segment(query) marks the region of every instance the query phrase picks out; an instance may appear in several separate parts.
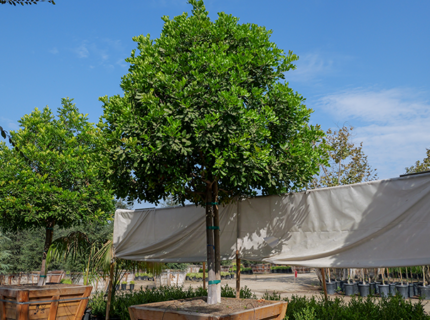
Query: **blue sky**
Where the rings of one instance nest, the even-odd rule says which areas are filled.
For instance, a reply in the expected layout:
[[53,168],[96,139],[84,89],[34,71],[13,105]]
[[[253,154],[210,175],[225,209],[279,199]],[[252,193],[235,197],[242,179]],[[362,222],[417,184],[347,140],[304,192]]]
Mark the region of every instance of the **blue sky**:
[[[283,50],[291,50],[300,56],[296,70],[287,73],[286,77],[292,88],[307,98],[307,106],[315,110],[311,121],[327,129],[348,124],[355,127],[354,141],[364,143],[364,149],[372,166],[377,169],[380,178],[396,177],[404,172],[404,168],[425,157],[425,148],[430,148],[430,18],[430,0],[391,1],[330,1],[308,0],[303,1],[277,0],[258,1],[250,0],[206,0],[205,3],[212,19],[216,19],[217,12],[224,11],[240,18],[241,23],[252,22],[273,30],[272,40]],[[163,24],[161,16],[166,15],[172,18],[191,8],[184,0],[58,0],[56,5],[45,3],[29,6],[0,5],[1,48],[0,53],[0,125],[10,130],[16,129],[18,119],[36,107],[41,108],[47,105],[56,110],[62,97],[73,97],[81,112],[88,113],[91,121],[97,122],[102,113],[99,96],[121,94],[120,81],[128,67],[124,60],[136,46],[131,37],[143,34],[158,38]]]

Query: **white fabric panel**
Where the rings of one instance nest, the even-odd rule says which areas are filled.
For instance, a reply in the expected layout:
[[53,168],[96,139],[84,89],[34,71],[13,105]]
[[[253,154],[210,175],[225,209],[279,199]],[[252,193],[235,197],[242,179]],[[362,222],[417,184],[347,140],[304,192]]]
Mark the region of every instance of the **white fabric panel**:
[[[430,251],[427,247],[430,241],[430,173],[352,185],[320,189],[280,196],[260,197],[240,201],[240,252],[243,259],[260,261],[265,260],[273,263],[314,267],[388,267],[422,265],[430,265]],[[192,206],[165,209],[117,210],[115,217],[114,242],[116,256],[124,259],[173,262],[197,262],[206,260],[206,234],[204,208]],[[220,207],[221,250],[222,258],[234,258],[236,247],[237,203]]]

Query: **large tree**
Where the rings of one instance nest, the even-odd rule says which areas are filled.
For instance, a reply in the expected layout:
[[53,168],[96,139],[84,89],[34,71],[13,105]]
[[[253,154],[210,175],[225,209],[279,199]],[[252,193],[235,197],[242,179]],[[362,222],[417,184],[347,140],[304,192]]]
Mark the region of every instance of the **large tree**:
[[14,145],[9,149],[4,142],[0,142],[0,209],[2,229],[6,231],[16,231],[43,227],[45,231],[45,241],[42,259],[40,286],[44,282],[46,254],[52,241],[54,226],[66,228],[94,221],[105,223],[111,214],[114,205],[112,191],[106,187],[106,177],[100,151],[103,139],[100,130],[87,120],[86,115],[80,114],[71,99],[62,99],[62,107],[58,109],[58,115],[56,119],[48,106],[42,110],[35,109],[32,113],[23,117],[20,121],[20,130],[10,132]]
[[280,194],[304,187],[318,170],[318,165],[325,162],[324,144],[318,143],[324,134],[319,128],[308,124],[312,110],[304,106],[304,98],[282,81],[286,72],[295,68],[293,62],[299,58],[291,52],[286,53],[270,41],[271,31],[254,24],[238,24],[239,18],[220,12],[216,21],[211,21],[202,1],[189,0],[193,7],[191,17],[184,13],[171,20],[165,16],[161,19],[165,22],[160,38],[152,40],[149,35],[135,37],[139,52],[132,50],[129,72],[121,81],[124,96],[103,97],[105,125],[104,129],[111,145],[108,151],[112,161],[111,178],[118,196],[158,203],[172,195],[175,202],[183,203],[187,200],[206,207],[207,253],[209,284],[208,303],[218,303],[220,298],[220,266],[218,205],[231,201],[239,196],[254,196],[259,192],[264,195]]

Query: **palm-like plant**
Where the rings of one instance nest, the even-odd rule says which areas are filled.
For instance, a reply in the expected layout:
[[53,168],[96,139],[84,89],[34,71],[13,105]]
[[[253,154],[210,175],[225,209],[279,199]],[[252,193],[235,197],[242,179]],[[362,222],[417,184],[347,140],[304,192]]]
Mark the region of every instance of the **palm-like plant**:
[[[91,242],[85,233],[79,231],[75,231],[66,236],[58,238],[52,242],[47,255],[47,262],[64,259],[65,260],[71,258],[73,260],[88,256],[84,273],[84,285],[92,283],[101,278],[105,278],[108,274],[112,281],[112,297],[115,297],[116,285],[119,284],[126,271],[130,271],[145,270],[156,275],[160,274],[164,266],[164,263],[148,262],[141,262],[119,259],[114,258],[113,251],[113,235],[111,235],[107,241],[103,242],[99,240]],[[109,273],[113,267],[112,274]]]

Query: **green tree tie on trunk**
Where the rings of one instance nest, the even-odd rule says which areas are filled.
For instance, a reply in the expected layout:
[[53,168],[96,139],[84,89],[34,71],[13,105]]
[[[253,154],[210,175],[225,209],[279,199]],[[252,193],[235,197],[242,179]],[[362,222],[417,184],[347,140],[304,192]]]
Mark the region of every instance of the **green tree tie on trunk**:
[[[327,164],[327,147],[323,139],[324,133],[320,128],[309,124],[311,112],[304,104],[304,98],[284,81],[287,71],[295,68],[293,62],[299,58],[291,52],[285,52],[270,41],[272,31],[251,23],[239,24],[239,18],[220,12],[216,21],[211,21],[203,1],[188,0],[193,7],[191,16],[185,13],[171,20],[163,16],[164,26],[159,38],[151,39],[149,35],[134,37],[137,47],[126,61],[130,64],[129,71],[122,79],[123,96],[101,97],[104,110],[103,121],[99,122],[108,141],[105,152],[110,158],[110,179],[118,197],[155,203],[172,198],[174,203],[183,204],[187,201],[206,207],[208,281],[220,280],[220,230],[212,227],[219,226],[219,205],[229,203],[240,197],[280,194],[303,189],[318,171],[320,164]],[[208,303],[220,302],[220,283],[208,289]]]

